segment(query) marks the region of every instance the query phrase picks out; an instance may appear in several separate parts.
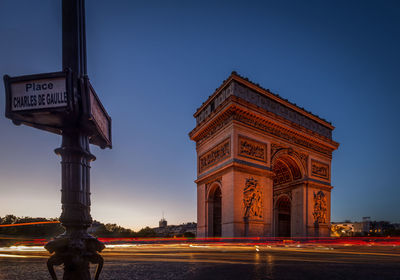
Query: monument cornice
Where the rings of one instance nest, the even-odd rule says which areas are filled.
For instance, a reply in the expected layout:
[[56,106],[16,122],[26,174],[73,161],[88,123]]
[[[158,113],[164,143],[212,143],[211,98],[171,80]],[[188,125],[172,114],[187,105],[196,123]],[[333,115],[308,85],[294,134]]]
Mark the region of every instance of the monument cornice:
[[310,149],[331,158],[331,153],[338,148],[339,143],[310,131],[301,131],[293,125],[289,125],[289,121],[278,119],[278,116],[259,108],[249,108],[253,111],[257,109],[256,113],[250,112],[248,106],[255,106],[231,95],[222,106],[204,122],[191,131],[189,134],[192,140],[196,141],[197,145],[201,145],[205,141],[206,141],[225,126],[232,122],[247,126],[253,129],[255,128],[273,137],[298,146],[302,148]]
[[200,184],[208,182],[214,178],[220,177],[227,172],[233,169],[239,171],[243,171],[252,174],[260,176],[265,176],[272,179],[274,174],[269,167],[233,158],[220,164],[209,170],[203,173],[198,175],[198,179],[194,181],[196,184]]
[[231,116],[230,108],[229,104],[231,100],[231,96],[230,98],[228,98],[218,107],[216,111],[211,113],[207,120],[198,125],[190,132],[189,131],[189,136],[191,140],[198,142],[199,138],[201,138],[200,134],[203,135],[208,133],[206,132],[215,128],[213,127],[220,125],[222,121],[223,122],[229,117]]
[[274,187],[274,191],[277,190],[277,191],[282,190],[289,188],[293,188],[298,187],[298,186],[307,184],[310,186],[321,188],[323,188],[329,190],[333,188],[330,184],[329,182],[325,182],[314,179],[307,177],[296,180],[275,186]]
[[331,191],[334,187],[331,185],[321,181],[309,178],[307,178],[307,179],[303,181],[307,184],[308,184],[309,187],[313,187],[316,188],[323,190]]
[[209,97],[196,111],[193,116],[196,118],[215,98],[218,94],[228,86],[230,82],[234,81],[247,87],[281,104],[286,107],[291,109],[305,116],[310,119],[315,121],[328,128],[332,130],[335,128],[332,124],[325,120],[307,111],[303,108],[299,107],[295,104],[292,103],[276,94],[272,93],[269,89],[265,89],[254,83],[250,81],[250,80],[239,75],[235,72],[231,72],[233,73],[223,82],[221,86],[217,88],[213,94],[209,96]]
[[329,145],[335,150],[338,148],[339,144],[333,140],[326,137],[291,121],[259,107],[238,97],[232,96],[232,103],[237,103],[242,110],[246,111],[250,110],[256,112],[261,115],[260,117],[269,121],[270,122],[287,129],[295,133],[303,136],[309,138],[312,142],[317,140],[324,145]]
[[330,158],[335,148],[330,145],[326,145],[326,143],[318,141],[314,139],[307,137],[285,127],[280,126],[279,124],[262,119],[256,117],[248,114],[237,114],[236,112],[233,122],[241,125],[249,127],[253,129],[257,129],[266,134],[278,140],[283,141],[292,145],[298,146],[304,149],[312,150]]
[[225,120],[225,114],[229,113],[229,109],[235,108],[230,105],[235,104],[239,105],[238,107],[243,106],[242,110],[246,111],[249,109],[260,114],[262,119],[268,118],[268,122],[273,123],[296,134],[303,136],[314,142],[318,142],[323,145],[329,146],[332,150],[336,150],[339,146],[337,142],[302,126],[257,106],[235,96],[229,96],[221,105],[217,110],[209,115],[205,121],[195,127],[189,134],[191,139],[197,142],[199,138],[203,138],[207,132],[214,129],[214,124],[220,124],[220,120]]

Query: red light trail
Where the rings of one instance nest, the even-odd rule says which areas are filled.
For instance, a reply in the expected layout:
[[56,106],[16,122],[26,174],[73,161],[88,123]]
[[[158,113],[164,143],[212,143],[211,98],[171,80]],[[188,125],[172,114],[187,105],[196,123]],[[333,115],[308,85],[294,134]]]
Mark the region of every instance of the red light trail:
[[23,226],[33,225],[44,224],[52,224],[61,223],[58,221],[45,221],[41,222],[34,222],[24,223],[10,224],[6,224],[0,225],[0,227],[6,227]]

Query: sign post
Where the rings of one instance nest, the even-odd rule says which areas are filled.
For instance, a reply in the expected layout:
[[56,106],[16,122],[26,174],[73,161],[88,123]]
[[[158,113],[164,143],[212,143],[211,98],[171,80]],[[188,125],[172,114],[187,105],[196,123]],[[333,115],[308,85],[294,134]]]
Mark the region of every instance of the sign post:
[[90,280],[89,263],[98,264],[95,279],[98,279],[103,265],[103,259],[99,253],[105,248],[102,243],[87,233],[87,229],[92,223],[90,212],[90,162],[95,160],[95,156],[90,153],[89,144],[94,144],[104,148],[111,148],[111,119],[107,113],[89,81],[87,74],[86,57],[85,16],[85,5],[84,0],[62,0],[62,62],[63,72],[50,73],[16,77],[4,76],[4,80],[6,92],[6,117],[11,119],[17,125],[22,124],[62,135],[62,145],[54,151],[61,156],[62,210],[60,221],[65,228],[65,232],[44,246],[50,253],[54,253],[49,259],[47,264],[52,279],[57,279],[53,266],[64,264],[64,280]]

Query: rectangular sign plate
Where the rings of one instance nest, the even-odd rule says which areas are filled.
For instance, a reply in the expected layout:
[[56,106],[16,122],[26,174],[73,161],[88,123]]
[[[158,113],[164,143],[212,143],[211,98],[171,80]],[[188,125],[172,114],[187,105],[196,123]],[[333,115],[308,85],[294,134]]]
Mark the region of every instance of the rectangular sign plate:
[[43,109],[64,107],[68,105],[68,102],[66,86],[66,77],[61,77],[57,78],[50,78],[46,79],[23,81],[10,84],[11,96],[11,111],[18,111],[39,109]]
[[110,136],[109,129],[110,127],[109,118],[103,107],[100,103],[97,96],[94,92],[91,86],[89,88],[90,109],[90,113],[99,130],[103,136],[108,140],[106,141],[110,141]]
[[4,77],[4,81],[6,97],[5,116],[17,124],[22,124],[41,129],[55,133],[60,134],[62,129],[76,114],[77,107],[74,103],[71,74],[68,70],[64,72],[58,72],[37,74],[13,77],[6,75]]

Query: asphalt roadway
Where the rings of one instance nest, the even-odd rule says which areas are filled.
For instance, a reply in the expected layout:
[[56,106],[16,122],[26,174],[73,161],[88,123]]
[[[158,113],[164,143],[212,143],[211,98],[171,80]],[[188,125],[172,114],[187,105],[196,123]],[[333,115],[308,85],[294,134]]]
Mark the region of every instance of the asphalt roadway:
[[[131,280],[129,279],[174,280],[188,279],[195,280],[222,279],[252,279],[256,280],[267,279],[321,279],[325,280],[338,279],[400,279],[400,246],[313,246],[305,247],[301,246],[233,245],[204,245],[177,244],[173,245],[123,245],[109,246],[101,253],[106,261],[100,279]],[[46,266],[46,261],[49,255],[42,247],[18,247],[16,248],[0,248],[0,280],[37,280],[50,279]],[[62,267],[58,267],[57,271],[58,279],[62,279]],[[93,274],[95,267],[91,268]]]

